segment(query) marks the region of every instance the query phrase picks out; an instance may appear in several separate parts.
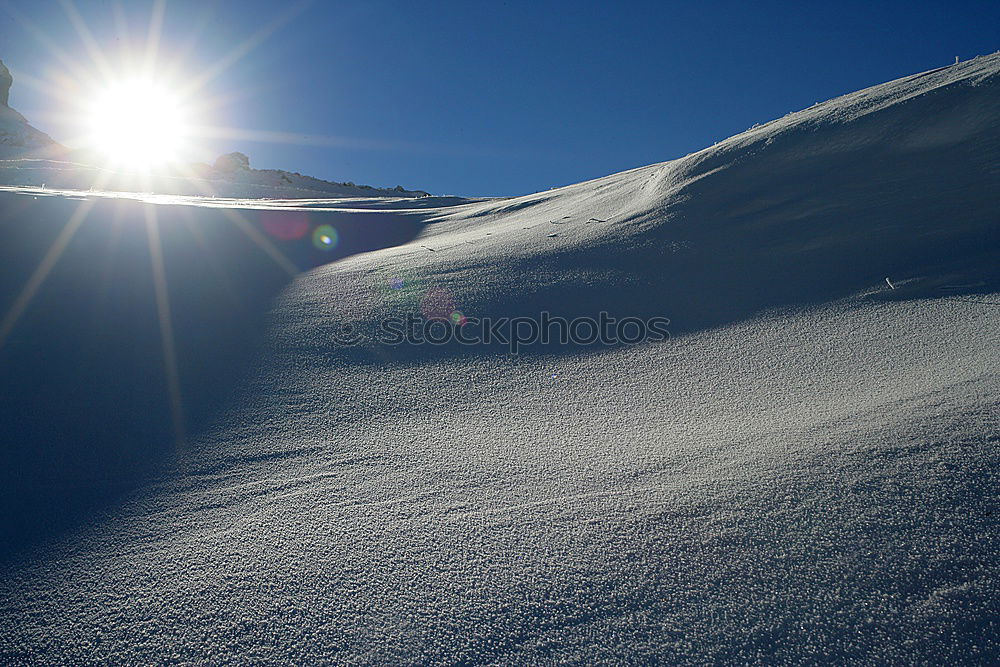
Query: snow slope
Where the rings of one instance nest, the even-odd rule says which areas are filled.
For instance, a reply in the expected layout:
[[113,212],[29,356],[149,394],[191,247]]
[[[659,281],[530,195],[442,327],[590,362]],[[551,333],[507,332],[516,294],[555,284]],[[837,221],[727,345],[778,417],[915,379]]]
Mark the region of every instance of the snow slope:
[[[50,485],[23,485],[30,527],[14,523],[0,581],[0,654],[9,660],[402,663],[866,663],[992,664],[1000,657],[998,527],[1000,251],[1000,54],[849,94],[761,126],[684,158],[522,198],[433,206],[221,202],[11,189],[0,194],[4,257],[25,256],[0,274],[0,312],[9,312],[50,240],[82,205],[92,210],[37,298],[51,307],[27,307],[0,352],[7,440],[16,444],[4,468]],[[671,339],[630,346],[532,345],[511,356],[502,345],[388,346],[378,340],[378,322],[431,301],[473,316],[669,316]],[[187,440],[172,442],[158,366],[160,347],[146,239],[150,211],[158,218],[189,422]],[[235,225],[266,230],[271,214],[344,230],[340,262],[300,238],[274,241],[296,267],[317,267],[291,279]],[[240,325],[228,330],[200,251],[193,247],[198,228],[248,305]],[[122,243],[100,327],[83,330],[89,302],[115,218]],[[123,488],[58,526],[34,504],[81,500],[85,488],[116,482]],[[105,463],[137,452],[159,464],[138,474]],[[103,417],[85,428],[87,448],[69,447],[84,413]],[[214,358],[246,335],[242,355],[227,366]],[[347,330],[362,341],[352,348],[337,344]],[[140,397],[119,415],[122,395]],[[60,387],[59,401],[38,400]]]
[[23,116],[13,109],[4,104],[0,104],[0,161],[32,156],[37,157],[52,156],[57,155],[64,149],[47,135],[31,126]]

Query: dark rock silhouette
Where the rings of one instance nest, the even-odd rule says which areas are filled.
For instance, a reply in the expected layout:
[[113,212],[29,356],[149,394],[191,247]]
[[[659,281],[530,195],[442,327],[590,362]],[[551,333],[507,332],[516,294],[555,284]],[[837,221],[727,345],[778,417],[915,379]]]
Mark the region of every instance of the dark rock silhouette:
[[9,91],[13,82],[13,78],[9,70],[4,64],[2,60],[0,60],[0,103],[4,106],[8,106],[9,98]]

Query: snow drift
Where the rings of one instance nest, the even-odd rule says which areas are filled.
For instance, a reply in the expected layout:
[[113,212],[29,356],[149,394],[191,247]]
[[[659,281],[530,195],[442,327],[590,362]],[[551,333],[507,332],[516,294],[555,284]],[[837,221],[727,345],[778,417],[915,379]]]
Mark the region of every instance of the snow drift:
[[[9,659],[426,663],[993,662],[999,653],[997,532],[999,275],[1000,56],[993,55],[860,91],[776,120],[684,158],[528,197],[434,206],[211,202],[78,193],[50,195],[14,188],[4,195],[3,245],[5,262],[0,312],[10,312],[52,239],[81,204],[103,212],[84,221],[37,297],[55,308],[27,307],[0,352],[4,391],[8,456],[32,480],[49,474],[31,452],[46,451],[73,478],[73,460],[88,461],[87,489],[103,481],[129,482],[74,522],[11,527],[21,544],[8,555],[0,583],[1,653]],[[498,346],[386,346],[374,335],[385,318],[421,306],[431,293],[467,316],[665,316],[671,319],[671,340],[632,346],[533,345],[514,357]],[[202,412],[175,444],[164,397],[161,344],[146,240],[153,211],[161,231],[170,305],[181,321],[177,349],[185,406]],[[224,211],[236,211],[259,236],[267,212],[367,235],[333,264],[304,237],[273,243],[299,267],[317,266],[294,279]],[[225,298],[194,246],[199,230],[249,304],[246,328],[210,317]],[[127,336],[100,324],[82,336],[90,285],[108,265],[118,273],[107,305]],[[204,364],[244,331],[255,334],[223,374]],[[134,252],[93,264],[115,221]],[[152,473],[114,470],[123,453],[159,462]],[[146,396],[119,415],[120,373]],[[73,446],[76,418],[94,415],[85,454]],[[28,515],[53,498],[24,483]],[[47,220],[46,231],[19,243],[33,215]],[[359,344],[338,344],[349,329]]]

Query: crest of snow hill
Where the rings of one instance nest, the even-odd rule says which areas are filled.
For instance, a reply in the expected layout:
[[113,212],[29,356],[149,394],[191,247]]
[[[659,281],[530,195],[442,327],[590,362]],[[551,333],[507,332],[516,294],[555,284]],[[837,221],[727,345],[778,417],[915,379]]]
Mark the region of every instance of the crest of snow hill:
[[[288,171],[251,168],[249,158],[244,153],[234,152],[220,156],[213,165],[198,163],[191,166],[189,175],[158,175],[141,183],[144,189],[151,187],[158,193],[182,195],[203,195],[207,193],[228,197],[274,197],[287,198],[344,197],[380,197],[413,198],[430,196],[424,191],[407,189],[398,185],[393,188],[379,188],[347,182],[332,182]],[[5,64],[0,60],[0,182],[7,185],[47,185],[54,188],[77,189],[90,189],[95,182],[103,182],[106,189],[131,190],[139,186],[128,174],[115,174],[88,164],[88,157],[69,150],[29,124],[26,118],[9,106],[9,93],[14,78]]]

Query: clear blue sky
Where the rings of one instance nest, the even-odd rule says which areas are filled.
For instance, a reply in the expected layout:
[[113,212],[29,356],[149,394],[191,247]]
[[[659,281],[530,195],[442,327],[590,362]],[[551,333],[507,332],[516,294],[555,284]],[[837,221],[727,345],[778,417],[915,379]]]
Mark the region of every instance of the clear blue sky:
[[[399,184],[440,194],[503,195],[528,193],[678,157],[760,123],[846,92],[1000,49],[1000,3],[996,2],[682,2],[342,2],[316,0],[290,16],[288,3],[277,0],[166,0],[160,59],[179,61],[191,77],[211,67],[274,21],[285,21],[205,85],[204,94],[223,103],[212,111],[214,123],[250,132],[241,136],[205,140],[209,152],[245,151],[255,167],[283,168],[333,180],[388,186]],[[83,65],[91,62],[84,43],[60,1],[0,1],[0,56],[16,75],[10,103],[58,140],[66,131],[59,116],[61,101],[46,86],[63,68],[51,44]],[[143,43],[154,3],[131,0],[67,0],[79,9],[101,50],[112,52],[123,42]],[[260,131],[284,134],[262,141],[246,138]],[[125,21],[115,21],[115,6],[122,7]],[[25,18],[43,37],[26,29]]]

